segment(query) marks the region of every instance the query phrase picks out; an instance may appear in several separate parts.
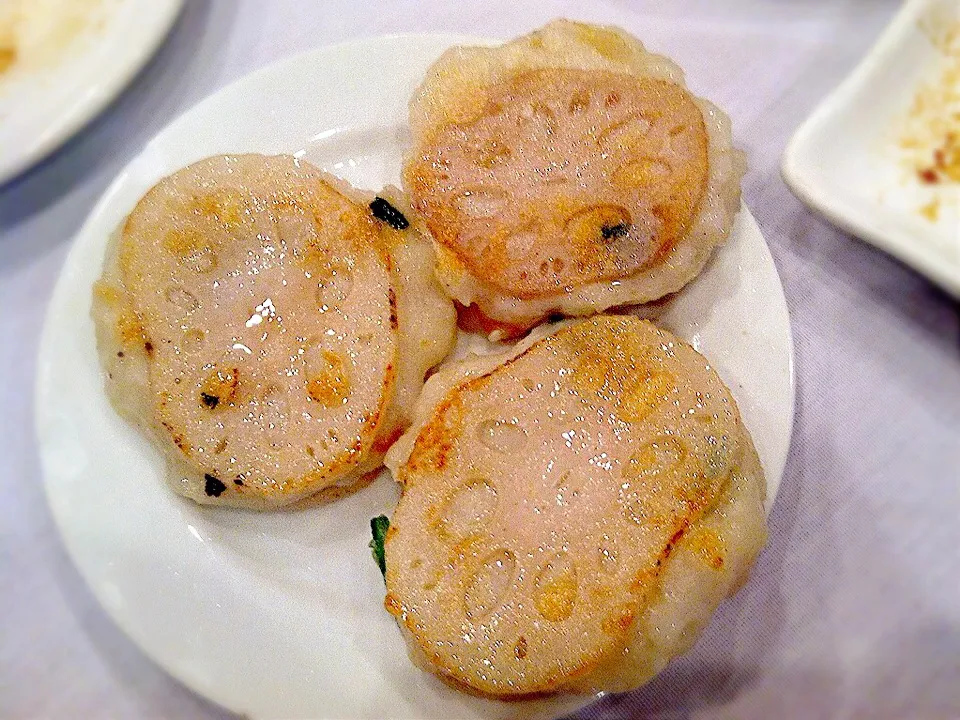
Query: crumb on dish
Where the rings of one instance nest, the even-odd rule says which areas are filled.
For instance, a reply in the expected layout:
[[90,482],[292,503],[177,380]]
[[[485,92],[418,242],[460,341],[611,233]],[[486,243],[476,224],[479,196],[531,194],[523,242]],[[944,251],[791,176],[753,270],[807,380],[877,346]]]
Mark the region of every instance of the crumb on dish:
[[949,200],[946,189],[955,189],[960,180],[960,22],[955,18],[930,18],[920,23],[920,28],[941,56],[937,69],[930,79],[918,88],[903,120],[897,143],[908,181],[918,183],[928,193],[915,209],[918,215],[931,222],[939,222],[945,202]]

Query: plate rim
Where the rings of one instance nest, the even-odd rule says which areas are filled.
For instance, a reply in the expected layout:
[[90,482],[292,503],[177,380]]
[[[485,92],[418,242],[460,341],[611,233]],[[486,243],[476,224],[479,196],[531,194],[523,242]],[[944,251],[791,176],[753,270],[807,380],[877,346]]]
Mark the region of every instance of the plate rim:
[[[53,331],[50,321],[51,310],[62,304],[61,296],[67,294],[71,287],[70,262],[79,237],[86,232],[90,224],[109,214],[114,203],[113,198],[129,179],[130,170],[150,149],[155,138],[171,130],[188,114],[216,100],[219,95],[250,79],[320,55],[339,53],[346,49],[361,49],[367,45],[380,45],[385,42],[431,39],[449,43],[468,42],[489,44],[497,42],[497,38],[443,33],[393,33],[354,39],[315,48],[280,59],[238,77],[199,100],[165,125],[120,169],[81,223],[71,239],[71,248],[64,262],[50,297],[41,332],[36,361],[37,369],[33,388],[34,430],[35,439],[43,437],[47,422],[38,408],[46,387],[46,374],[43,370],[43,351],[53,343]],[[49,483],[49,455],[40,451],[39,441],[38,450],[44,495],[61,542],[87,589],[96,600],[100,608],[140,652],[166,674],[198,695],[219,706],[229,710],[228,706],[215,699],[191,676],[178,672],[149,647],[135,639],[137,635],[125,614],[116,612],[84,571],[84,564],[78,561],[78,548],[66,540],[65,528]],[[771,514],[789,459],[796,419],[796,358],[792,324],[784,286],[769,245],[759,223],[744,202],[740,210],[762,240],[762,250],[774,271],[779,289],[778,302],[782,302],[785,319],[787,362],[789,420],[785,429],[783,465],[774,484],[768,479],[768,498],[773,485],[773,499],[765,507],[767,518]],[[594,699],[584,695],[584,706]]]
[[160,12],[152,34],[147,36],[147,41],[127,54],[129,61],[116,66],[117,70],[91,85],[92,89],[70,102],[64,110],[51,118],[18,151],[11,162],[0,163],[0,187],[14,180],[47,158],[95,119],[126,89],[159,49],[171,32],[184,7],[184,0],[162,0],[152,3]]
[[[907,0],[890,21],[867,53],[840,83],[823,98],[790,138],[781,157],[780,171],[785,184],[805,204],[842,230],[874,246],[919,272],[955,296],[960,297],[960,266],[943,263],[944,254],[933,245],[911,242],[911,232],[876,221],[866,208],[846,202],[808,174],[804,167],[805,159],[811,154],[807,148],[816,134],[829,126],[836,114],[850,103],[856,93],[880,67],[896,54],[910,27],[935,0]],[[871,206],[877,203],[865,199]]]
[[786,319],[786,336],[788,391],[789,419],[785,433],[783,453],[783,463],[773,486],[772,499],[769,499],[771,483],[769,478],[765,478],[767,486],[767,499],[765,499],[765,513],[768,523],[780,493],[780,489],[789,462],[796,422],[796,351],[792,318],[784,284],[770,246],[757,219],[743,200],[739,213],[744,213],[756,227],[757,232],[763,241],[762,250],[770,264],[776,277],[780,291],[778,300],[782,301],[784,315]]

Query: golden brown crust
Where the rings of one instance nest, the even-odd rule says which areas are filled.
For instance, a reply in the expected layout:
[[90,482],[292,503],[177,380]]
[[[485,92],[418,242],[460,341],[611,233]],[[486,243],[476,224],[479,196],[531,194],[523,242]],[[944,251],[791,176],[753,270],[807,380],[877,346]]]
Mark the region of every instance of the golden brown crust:
[[109,254],[103,277],[95,287],[93,313],[98,327],[98,342],[108,373],[107,390],[121,414],[150,431],[167,456],[174,488],[200,502],[261,508],[287,505],[332,485],[352,485],[380,464],[388,442],[410,422],[405,407],[422,385],[425,371],[445,354],[452,339],[454,312],[432,278],[433,255],[429,243],[412,231],[400,232],[373,218],[365,197],[315,168],[290,157],[247,156],[212,157],[182,170],[154,186],[133,209]]
[[493,286],[524,299],[559,293],[566,287],[625,277],[662,261],[689,226],[705,190],[708,171],[707,134],[701,112],[685,89],[668,81],[600,71],[555,68],[527,71],[512,75],[487,89],[485,113],[465,123],[451,123],[437,128],[406,167],[405,182],[432,235],[455,254],[471,272]]
[[437,275],[449,295],[465,307],[475,306],[490,320],[525,331],[553,314],[583,316],[617,306],[650,302],[679,290],[702,270],[715,246],[727,238],[740,205],[740,182],[744,169],[743,154],[733,148],[729,120],[717,107],[687,91],[681,69],[665,57],[648,52],[637,39],[618,29],[559,20],[499,47],[454,47],[437,59],[411,101],[410,118],[413,146],[405,162],[403,178],[417,212],[414,221],[433,234],[437,247]]
[[[750,472],[752,485],[764,480],[745,454],[752,451],[728,391],[691,348],[634,317],[604,316],[565,327],[522,348],[496,366],[453,385],[410,432],[414,438],[395,473],[404,490],[386,543],[388,606],[435,671],[484,695],[512,697],[584,685],[634,640],[638,621],[656,599],[663,571],[671,566],[676,549],[689,543],[714,573],[723,574],[740,550],[703,531],[705,523],[741,472]],[[762,522],[762,503],[750,511]]]

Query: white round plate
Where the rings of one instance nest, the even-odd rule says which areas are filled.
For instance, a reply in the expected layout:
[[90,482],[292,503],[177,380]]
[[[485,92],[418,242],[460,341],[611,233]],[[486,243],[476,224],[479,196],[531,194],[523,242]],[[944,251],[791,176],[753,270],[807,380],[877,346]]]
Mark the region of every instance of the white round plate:
[[[103,110],[124,88],[154,53],[168,33],[182,6],[182,0],[18,0],[22,12],[37,17],[30,25],[18,59],[0,75],[0,185],[41,160],[67,140]],[[0,16],[0,26],[6,21]]]
[[[99,276],[107,237],[157,179],[213,153],[294,153],[362,187],[375,189],[398,180],[400,159],[407,143],[406,102],[430,63],[448,46],[471,39],[445,36],[408,36],[376,39],[309,52],[254,73],[205,100],[161,132],[115,180],[79,232],[52,299],[42,339],[36,403],[37,430],[49,503],[73,560],[108,613],[151,658],[194,690],[233,710],[253,717],[502,718],[524,714],[545,717],[573,710],[592,698],[560,697],[533,704],[480,700],[454,691],[411,664],[395,622],[382,607],[384,584],[368,550],[370,517],[391,512],[399,494],[386,472],[369,488],[332,504],[298,511],[261,514],[200,507],[171,493],[158,454],[138,433],[115,415],[104,395],[90,312],[91,283]],[[707,354],[736,395],[767,470],[772,503],[787,454],[793,414],[792,344],[785,301],[773,261],[751,214],[742,210],[732,237],[698,280],[659,310],[663,322]]]

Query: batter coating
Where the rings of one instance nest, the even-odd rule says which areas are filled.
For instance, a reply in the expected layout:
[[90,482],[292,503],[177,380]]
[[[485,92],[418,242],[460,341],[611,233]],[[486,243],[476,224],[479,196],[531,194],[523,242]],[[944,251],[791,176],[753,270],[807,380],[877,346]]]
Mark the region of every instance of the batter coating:
[[666,58],[648,53],[637,40],[618,30],[559,21],[499,48],[454,48],[443,55],[431,69],[410,105],[414,146],[404,168],[404,182],[418,216],[439,245],[439,277],[450,294],[465,307],[474,304],[488,317],[520,333],[550,313],[589,314],[619,304],[647,302],[679,289],[701,270],[714,246],[728,235],[738,205],[742,160],[731,144],[729,122],[714,106],[686,91],[681,70]]
[[386,608],[398,618],[418,662],[454,685],[486,696],[513,697],[552,691],[624,690],[644,683],[692,644],[720,601],[740,586],[766,538],[764,510],[765,481],[756,453],[729,392],[699,353],[664,331],[634,317],[604,316],[563,326],[542,339],[526,341],[507,356],[477,358],[441,371],[427,383],[411,430],[392,448],[386,460],[403,490],[386,539]]
[[148,431],[167,459],[173,488],[198,502],[264,508],[283,506],[328,488],[352,486],[380,465],[385,449],[410,421],[405,411],[421,387],[425,371],[444,356],[452,343],[454,313],[432,276],[433,254],[428,242],[411,231],[401,232],[376,219],[357,193],[312,166],[288,156],[241,155],[204,159],[159,182],[137,205],[112,243],[102,279],[95,285],[93,310],[109,396],[121,414]]

